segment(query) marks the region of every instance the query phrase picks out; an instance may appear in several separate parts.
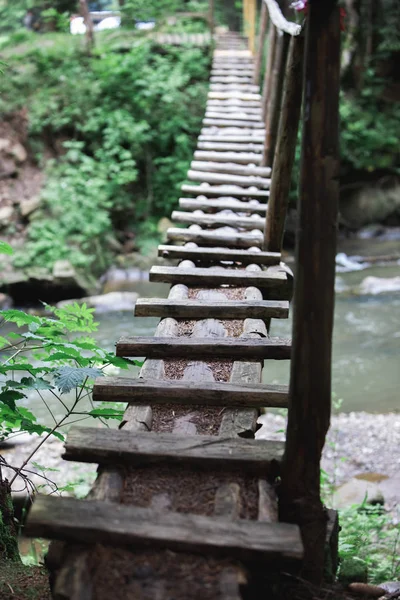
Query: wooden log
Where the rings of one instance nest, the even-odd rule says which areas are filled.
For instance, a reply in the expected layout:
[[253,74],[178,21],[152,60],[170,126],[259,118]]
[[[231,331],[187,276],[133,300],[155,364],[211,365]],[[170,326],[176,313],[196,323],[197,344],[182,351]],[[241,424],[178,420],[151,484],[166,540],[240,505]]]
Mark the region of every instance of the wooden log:
[[259,85],[260,81],[261,66],[263,57],[266,33],[269,17],[266,5],[262,1],[260,20],[260,24],[259,33],[255,63],[253,79],[253,84]]
[[257,176],[263,178],[268,178],[272,171],[267,167],[247,166],[243,166],[239,164],[231,163],[221,163],[209,161],[192,161],[191,168],[196,171],[201,171],[223,173],[227,173],[235,175],[250,176]]
[[[214,125],[212,126],[203,126],[200,132],[200,135],[212,135],[215,137],[214,141],[218,142],[220,137],[231,135],[240,136],[251,136],[254,138],[262,136],[265,136],[265,128],[263,129],[246,128],[244,125],[238,126],[234,126],[218,127]],[[243,143],[241,140],[239,143]]]
[[259,87],[252,84],[243,84],[237,83],[233,84],[229,84],[211,83],[209,87],[211,92],[218,92],[225,93],[229,92],[240,93],[257,94],[259,91]]
[[249,202],[232,199],[227,198],[213,199],[204,199],[206,200],[187,198],[181,198],[179,201],[179,206],[187,211],[201,210],[207,212],[207,211],[211,212],[217,210],[228,210],[239,213],[256,213],[263,216],[266,214],[267,204],[263,204],[256,201],[251,201]]
[[211,196],[226,196],[252,198],[256,198],[265,199],[269,197],[269,191],[258,190],[258,189],[247,188],[231,185],[202,185],[198,186],[186,184],[181,185],[182,192],[198,195]]
[[167,238],[170,240],[185,242],[193,242],[199,244],[215,246],[227,246],[235,248],[249,248],[253,246],[260,247],[262,244],[263,237],[261,232],[253,232],[239,233],[234,231],[226,232],[210,231],[175,228],[169,228],[167,231]]
[[173,211],[171,219],[179,223],[194,224],[196,223],[202,226],[214,227],[226,225],[251,231],[255,229],[263,230],[265,226],[264,220],[258,215],[251,217],[252,216],[240,217],[234,214],[233,215],[221,213],[213,214],[199,214],[195,212],[191,212]]
[[251,164],[259,165],[262,160],[262,155],[258,153],[250,152],[252,153],[247,152],[205,151],[195,151],[194,155],[195,159],[199,160],[216,162],[227,163],[231,163],[242,164],[246,165]]
[[286,301],[249,301],[243,300],[209,301],[206,303],[195,300],[175,300],[151,298],[139,298],[136,303],[135,308],[135,317],[167,317],[187,319],[204,318],[236,319],[253,318],[261,319],[278,318],[287,318],[289,311],[289,303]]
[[239,250],[220,248],[193,247],[179,246],[159,245],[158,250],[158,255],[168,259],[187,258],[201,263],[208,262],[238,262],[243,264],[256,263],[266,265],[270,265],[279,264],[281,255],[277,253],[269,253],[257,252],[254,250]]
[[207,101],[207,106],[230,107],[252,108],[260,112],[262,108],[261,101],[257,100],[241,100],[236,98],[216,99],[210,99],[210,97]]
[[205,182],[213,184],[220,184],[246,186],[246,187],[253,186],[261,188],[268,188],[272,180],[255,175],[257,174],[244,176],[232,174],[217,173],[193,170],[189,170],[187,176],[188,180],[199,182]]
[[[213,107],[207,107],[205,117],[209,119],[228,121],[244,121],[248,122],[257,123],[261,129],[264,125],[260,118],[260,116],[249,113],[244,109],[237,109],[234,111],[225,111],[221,109],[219,110]],[[249,127],[253,127],[252,123],[251,125],[246,124]],[[228,127],[233,125],[228,123]],[[240,127],[242,124],[241,122],[238,126]]]
[[226,90],[224,91],[210,91],[208,94],[208,99],[221,99],[219,100],[228,99],[237,99],[243,101],[260,101],[262,96],[258,93],[248,93],[241,91]]
[[242,84],[251,84],[253,80],[251,76],[247,76],[243,75],[239,77],[235,75],[215,75],[211,74],[210,81],[212,83],[233,84],[237,83]]
[[231,557],[240,560],[248,560],[262,563],[268,559],[286,562],[302,560],[303,550],[299,531],[296,526],[283,523],[262,523],[255,521],[232,521],[222,518],[159,511],[154,509],[120,505],[111,506],[105,502],[96,501],[91,503],[67,497],[38,496],[31,509],[25,531],[29,537],[42,537],[88,543],[103,543],[113,546],[150,547],[155,548],[166,547],[174,551],[180,551]]
[[167,267],[153,266],[150,271],[149,276],[150,281],[156,282],[175,283],[182,283],[186,285],[203,286],[233,285],[246,286],[251,285],[262,289],[264,293],[269,295],[274,294],[274,299],[288,299],[289,295],[289,288],[287,274],[281,271],[276,271],[250,272],[243,270],[231,270],[215,267],[214,269],[210,268],[180,269],[176,267]]
[[301,527],[305,551],[302,576],[318,584],[322,581],[327,518],[320,499],[320,459],[330,421],[331,389],[331,364],[336,242],[336,230],[339,188],[339,100],[340,76],[340,21],[339,8],[335,0],[328,0],[322,3],[316,2],[310,3],[306,27],[304,92],[304,121],[302,137],[302,151],[299,198],[299,215],[296,250],[296,271],[293,325],[293,348],[290,384],[290,406],[285,456],[280,491],[280,518],[288,522],[297,522]]
[[233,119],[235,118],[230,119],[227,115],[225,118],[211,118],[205,117],[203,120],[203,125],[207,126],[226,127],[245,127],[249,129],[264,129],[264,122],[257,120],[258,121],[247,120]]
[[93,400],[102,402],[107,401],[127,402],[138,404],[164,404],[174,403],[188,406],[193,405],[218,406],[233,406],[258,408],[265,407],[278,407],[285,408],[287,404],[288,386],[259,384],[237,384],[213,382],[197,382],[177,380],[166,380],[162,381],[138,379],[105,377],[96,379],[93,391]]
[[198,146],[197,146],[199,150],[217,151],[236,152],[243,152],[241,153],[252,152],[261,153],[263,148],[262,144],[250,143],[224,143],[217,140],[214,142],[198,142]]
[[188,467],[199,467],[205,469],[217,469],[242,468],[247,472],[266,476],[270,471],[271,461],[281,460],[285,444],[281,442],[262,440],[247,440],[240,438],[217,438],[213,436],[191,436],[166,433],[149,433],[132,435],[129,431],[83,427],[72,427],[68,432],[63,459],[72,461],[105,464],[118,464],[136,467],[151,464],[184,464]]
[[285,78],[285,83],[276,149],[274,160],[274,169],[272,178],[265,232],[265,249],[272,251],[280,251],[282,247],[284,229],[291,183],[291,177],[294,160],[301,106],[302,86],[302,66],[304,50],[304,44],[303,35],[291,38]]
[[282,13],[279,3],[275,0],[263,0],[267,5],[270,18],[273,24],[279,29],[292,36],[296,36],[300,34],[301,26],[293,22],[287,20]]
[[123,357],[139,357],[146,356],[150,358],[187,358],[199,360],[216,359],[238,359],[244,356],[249,360],[262,360],[266,359],[281,360],[290,360],[291,348],[290,340],[275,338],[269,338],[254,339],[230,337],[192,338],[185,336],[174,338],[150,337],[136,337],[121,337],[117,343],[115,355]]
[[277,34],[276,29],[271,21],[269,23],[268,35],[267,48],[267,56],[262,91],[262,115],[264,123],[269,102],[269,97],[271,90],[271,84],[272,70],[274,62],[275,53],[276,49],[276,42]]
[[204,116],[210,117],[214,115],[218,116],[213,118],[229,118],[236,113],[237,113],[257,118],[261,121],[261,107],[248,107],[241,105],[236,105],[228,104],[224,105],[218,104],[213,103],[217,101],[208,101],[206,109],[206,115]]
[[265,115],[265,127],[266,131],[262,165],[271,165],[274,157],[282,97],[283,81],[288,48],[290,39],[288,34],[278,34],[277,36],[273,67],[270,82],[270,92],[268,96],[268,103]]

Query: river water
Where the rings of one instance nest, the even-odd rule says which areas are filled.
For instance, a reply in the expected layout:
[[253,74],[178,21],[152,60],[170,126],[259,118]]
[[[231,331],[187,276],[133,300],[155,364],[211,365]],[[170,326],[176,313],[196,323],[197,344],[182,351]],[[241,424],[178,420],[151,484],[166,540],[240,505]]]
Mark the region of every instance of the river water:
[[[336,294],[332,375],[332,386],[335,401],[342,400],[340,411],[345,412],[355,411],[386,412],[400,411],[400,293],[389,293],[377,295],[359,295],[351,291],[367,276],[392,277],[399,275],[400,270],[398,265],[373,267],[360,271],[341,273],[337,275],[337,288],[342,291]],[[101,344],[110,348],[121,335],[153,335],[158,319],[136,318],[130,313],[111,313],[97,316],[100,324],[97,336]],[[263,378],[264,382],[286,384],[289,380],[289,361],[266,361]],[[149,283],[141,281],[131,288],[142,296],[167,297],[169,286]],[[285,320],[273,319],[271,330],[273,336],[291,337],[292,318]]]

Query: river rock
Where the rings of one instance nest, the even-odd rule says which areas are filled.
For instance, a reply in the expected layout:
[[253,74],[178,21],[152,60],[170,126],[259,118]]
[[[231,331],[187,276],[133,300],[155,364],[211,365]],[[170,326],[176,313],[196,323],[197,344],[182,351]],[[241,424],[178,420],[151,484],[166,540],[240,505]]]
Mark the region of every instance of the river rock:
[[39,208],[41,201],[40,197],[39,196],[29,199],[20,201],[20,210],[22,217],[26,217],[32,213]]
[[12,206],[7,206],[0,208],[0,226],[8,225],[11,222],[13,214],[13,210]]
[[341,202],[340,208],[341,216],[347,225],[356,229],[364,226],[370,224],[389,222],[394,225],[400,223],[400,186],[395,186],[389,189],[384,189],[376,187],[365,188],[355,193],[352,197]]
[[112,292],[101,295],[91,296],[75,300],[70,300],[62,301],[57,304],[58,307],[62,307],[75,302],[81,304],[86,303],[88,307],[93,308],[98,312],[133,311],[138,297],[138,294],[134,292]]
[[[384,504],[384,499],[380,484],[378,481],[371,481],[357,477],[354,477],[346,483],[337,488],[333,495],[333,505],[335,509],[344,509],[354,505],[359,505],[365,502],[370,505]],[[381,475],[383,481],[387,476]]]
[[23,145],[19,143],[14,143],[8,151],[11,156],[18,162],[16,163],[22,163],[26,161],[28,156],[27,152]]
[[359,289],[359,294],[368,294],[375,295],[383,293],[396,292],[400,291],[400,276],[390,278],[386,278],[370,276],[364,279],[361,283]]
[[0,310],[6,310],[12,307],[13,303],[12,298],[9,296],[3,293],[0,293]]

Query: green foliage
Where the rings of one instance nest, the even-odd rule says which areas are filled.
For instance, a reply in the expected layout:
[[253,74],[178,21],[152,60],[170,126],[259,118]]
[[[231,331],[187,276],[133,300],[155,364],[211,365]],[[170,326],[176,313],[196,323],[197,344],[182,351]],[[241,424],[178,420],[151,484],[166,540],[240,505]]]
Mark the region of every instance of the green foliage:
[[[15,253],[15,265],[23,268],[35,266],[50,268],[57,259],[67,259],[77,268],[87,269],[96,274],[104,271],[111,261],[115,245],[114,230],[122,243],[125,239],[125,232],[137,228],[140,222],[150,217],[168,214],[178,195],[192,156],[206,100],[209,57],[201,50],[194,48],[168,48],[167,53],[156,54],[150,41],[130,37],[130,48],[122,53],[110,46],[108,35],[98,36],[98,43],[93,57],[86,57],[75,39],[53,34],[49,38],[50,43],[27,47],[25,53],[16,54],[10,49],[7,59],[9,72],[0,101],[0,110],[7,112],[29,104],[29,129],[32,148],[54,148],[58,158],[47,163],[47,177],[42,206],[29,225],[28,242],[23,251]],[[61,148],[58,139],[70,139]]]
[[339,541],[339,555],[342,562],[350,559],[367,567],[370,582],[379,584],[385,581],[398,580],[400,576],[400,531],[391,521],[389,516],[380,509],[364,504],[360,506],[354,506],[340,513],[340,523],[341,529]]

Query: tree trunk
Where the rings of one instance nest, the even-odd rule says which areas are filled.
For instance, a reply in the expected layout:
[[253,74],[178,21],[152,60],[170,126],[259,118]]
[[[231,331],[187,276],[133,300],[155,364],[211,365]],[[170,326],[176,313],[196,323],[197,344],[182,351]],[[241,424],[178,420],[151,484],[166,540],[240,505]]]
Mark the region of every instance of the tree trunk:
[[84,23],[86,27],[86,39],[87,47],[89,51],[94,47],[94,33],[93,24],[88,7],[87,0],[79,0],[80,13],[84,20]]
[[14,512],[12,503],[10,486],[8,480],[4,480],[0,479],[0,560],[20,561],[17,539],[17,533],[14,518]]

